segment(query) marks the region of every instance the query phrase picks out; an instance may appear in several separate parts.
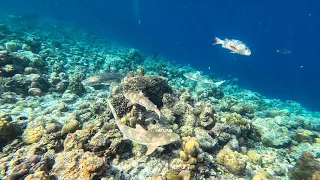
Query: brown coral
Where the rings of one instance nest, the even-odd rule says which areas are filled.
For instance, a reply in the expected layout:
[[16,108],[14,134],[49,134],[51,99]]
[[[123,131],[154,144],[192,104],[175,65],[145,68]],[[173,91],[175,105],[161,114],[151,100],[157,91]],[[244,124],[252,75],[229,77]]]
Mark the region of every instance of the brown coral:
[[182,150],[184,151],[180,151],[180,158],[185,161],[189,164],[191,165],[195,165],[197,162],[197,156],[199,152],[199,145],[196,138],[192,137],[183,137],[182,140]]

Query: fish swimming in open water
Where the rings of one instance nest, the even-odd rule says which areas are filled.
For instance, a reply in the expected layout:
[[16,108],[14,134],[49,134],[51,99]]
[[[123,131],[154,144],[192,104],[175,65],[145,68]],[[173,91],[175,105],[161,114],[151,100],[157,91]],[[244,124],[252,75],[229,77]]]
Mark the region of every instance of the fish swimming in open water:
[[129,139],[132,141],[137,142],[135,143],[146,145],[148,150],[147,149],[146,155],[150,155],[153,151],[155,151],[158,146],[161,146],[169,144],[174,142],[180,139],[179,135],[175,133],[165,132],[159,132],[147,131],[144,129],[138,124],[137,123],[136,128],[132,128],[127,126],[123,124],[121,124],[120,119],[117,115],[117,114],[113,106],[109,100],[107,98],[107,102],[110,109],[115,119],[116,123],[118,127],[122,133],[124,139]]
[[283,54],[285,55],[286,54],[291,54],[292,52],[286,49],[279,49],[275,51],[278,53]]
[[105,72],[94,76],[92,76],[82,81],[82,84],[91,86],[104,85],[109,85],[113,82],[120,82],[125,76],[126,75],[121,73],[115,72]]
[[125,98],[129,100],[128,107],[134,104],[138,104],[144,107],[148,110],[154,111],[159,117],[160,120],[161,116],[161,113],[157,106],[146,97],[144,95],[141,91],[129,91],[122,94],[126,97]]
[[222,40],[217,37],[214,38],[215,42],[213,45],[221,44],[223,48],[225,48],[231,50],[230,54],[231,53],[235,53],[248,56],[251,55],[251,51],[250,50],[243,42],[239,40],[225,38],[227,39],[223,40]]

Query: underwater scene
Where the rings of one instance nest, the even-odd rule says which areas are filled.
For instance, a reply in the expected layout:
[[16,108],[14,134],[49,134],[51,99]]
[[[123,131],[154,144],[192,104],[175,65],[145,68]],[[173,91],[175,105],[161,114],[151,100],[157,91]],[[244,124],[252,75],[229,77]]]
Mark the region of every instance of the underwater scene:
[[205,0],[201,1],[183,0],[170,1],[138,0],[45,0],[0,1],[0,180],[223,180],[320,180],[320,66],[318,53],[320,40],[319,7],[318,1],[237,1],[233,0],[219,1]]

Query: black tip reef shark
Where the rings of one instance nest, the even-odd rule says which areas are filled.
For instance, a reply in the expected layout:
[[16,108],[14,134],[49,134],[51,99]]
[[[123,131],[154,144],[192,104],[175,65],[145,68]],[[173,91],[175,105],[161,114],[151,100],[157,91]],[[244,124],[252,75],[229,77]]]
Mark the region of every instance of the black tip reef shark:
[[159,132],[147,131],[144,129],[138,124],[137,123],[136,128],[132,128],[127,126],[120,123],[120,120],[116,113],[116,112],[109,100],[107,100],[107,102],[116,121],[116,123],[118,127],[123,134],[123,139],[129,139],[132,141],[137,142],[135,143],[146,145],[148,150],[147,149],[146,155],[150,155],[153,151],[155,151],[158,146],[161,146],[169,144],[174,142],[180,139],[179,135],[175,133],[165,132]]
[[90,77],[82,81],[82,84],[92,86],[105,85],[109,85],[113,82],[120,82],[125,76],[125,74],[116,72],[103,72],[103,73],[93,76]]

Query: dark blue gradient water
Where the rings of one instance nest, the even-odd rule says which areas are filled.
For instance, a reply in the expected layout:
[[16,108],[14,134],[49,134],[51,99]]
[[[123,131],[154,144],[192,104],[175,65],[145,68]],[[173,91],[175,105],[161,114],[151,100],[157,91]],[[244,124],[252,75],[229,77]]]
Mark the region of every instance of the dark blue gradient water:
[[[139,49],[146,54],[156,53],[182,64],[190,64],[203,71],[225,78],[229,75],[239,78],[239,84],[243,87],[260,93],[271,98],[279,98],[283,100],[294,100],[300,102],[306,107],[313,110],[320,110],[320,65],[319,52],[320,32],[319,13],[320,2],[315,0],[305,1],[291,1],[287,0],[279,1],[259,1],[253,0],[241,1],[231,0],[221,1],[204,0],[200,1],[188,0],[163,1],[147,0],[54,0],[39,1],[33,0],[18,0],[1,2],[1,9],[23,13],[29,12],[71,23],[80,28],[86,29]],[[230,53],[218,46],[212,46],[214,36],[238,39],[246,43],[252,51],[252,55],[248,57]],[[289,49],[293,54],[284,55],[277,53],[276,49]]]

